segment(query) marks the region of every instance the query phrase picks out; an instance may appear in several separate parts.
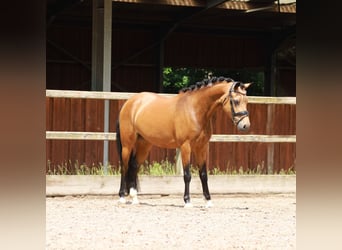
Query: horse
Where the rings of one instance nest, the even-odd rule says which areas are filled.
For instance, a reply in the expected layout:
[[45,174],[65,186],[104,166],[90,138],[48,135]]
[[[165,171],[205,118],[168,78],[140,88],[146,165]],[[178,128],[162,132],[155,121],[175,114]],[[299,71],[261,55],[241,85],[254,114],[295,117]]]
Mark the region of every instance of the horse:
[[119,203],[126,203],[125,194],[129,195],[132,199],[132,204],[139,204],[137,193],[138,183],[137,176],[140,165],[146,160],[152,145],[163,148],[180,148],[183,167],[183,177],[185,186],[183,199],[186,207],[191,207],[189,191],[189,185],[191,180],[190,163],[191,152],[195,160],[195,164],[198,168],[204,197],[206,201],[206,207],[212,207],[212,203],[208,185],[208,179],[206,162],[207,158],[207,150],[212,132],[212,125],[211,118],[217,109],[222,108],[236,126],[239,131],[247,131],[250,126],[249,113],[247,109],[248,100],[246,90],[252,83],[244,83],[223,77],[211,77],[181,90],[178,94],[171,97],[163,96],[150,92],[139,92],[126,101],[120,111],[116,126],[117,140],[117,148],[121,164],[121,180],[119,192]]

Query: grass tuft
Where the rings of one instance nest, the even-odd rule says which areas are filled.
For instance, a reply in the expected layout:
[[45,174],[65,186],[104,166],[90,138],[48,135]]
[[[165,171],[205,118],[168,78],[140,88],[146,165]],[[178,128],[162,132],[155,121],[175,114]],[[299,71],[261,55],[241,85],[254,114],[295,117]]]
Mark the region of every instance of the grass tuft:
[[[108,165],[106,173],[104,166],[100,163],[96,164],[94,163],[89,166],[85,164],[80,164],[77,160],[73,163],[70,161],[54,166],[53,167],[51,163],[48,159],[46,174],[49,175],[120,175],[120,167],[113,165]],[[160,162],[154,161],[150,163],[146,161],[139,169],[139,175],[164,176],[177,175],[176,164],[171,162],[166,159]],[[267,169],[263,163],[259,164],[254,168],[244,168],[242,165],[238,168],[232,166],[228,163],[225,170],[222,170],[217,166],[207,171],[209,175],[258,175],[267,174]],[[294,166],[293,166],[288,169],[282,169],[277,173],[273,174],[286,175],[295,175],[296,173]],[[199,169],[194,166],[190,166],[192,176],[199,176]]]

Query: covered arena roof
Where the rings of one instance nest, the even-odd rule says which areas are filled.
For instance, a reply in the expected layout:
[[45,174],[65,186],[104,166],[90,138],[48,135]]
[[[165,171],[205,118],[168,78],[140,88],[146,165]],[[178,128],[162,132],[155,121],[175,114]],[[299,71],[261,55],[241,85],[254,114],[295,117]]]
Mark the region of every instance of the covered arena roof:
[[[216,0],[161,0],[157,1],[149,0],[111,0],[112,10],[111,15],[112,25],[111,73],[112,91],[125,91],[158,90],[158,70],[165,65],[177,66],[240,68],[264,68],[266,73],[271,72],[269,68],[272,64],[271,53],[277,49],[289,44],[295,44],[296,22],[296,1],[286,0],[273,1],[267,0],[236,0],[232,1]],[[109,0],[47,0],[47,88],[62,89],[91,89],[91,75],[94,70],[92,63],[94,47],[94,14],[105,10],[104,3]],[[295,55],[287,53],[284,62],[281,67],[291,68],[291,76],[295,75],[295,65],[286,63],[294,60]],[[229,56],[233,59],[215,60],[211,59],[221,55]],[[222,39],[221,43],[209,43],[214,39]],[[272,76],[266,76],[269,87]],[[131,81],[136,81],[136,85],[130,85]],[[160,44],[163,44],[163,51],[160,50]]]
[[[172,24],[176,25],[181,24],[188,27],[201,27],[216,26],[217,29],[222,28],[250,30],[259,30],[264,31],[295,25],[296,1],[290,0],[281,0],[277,1],[263,0],[236,0],[232,1],[222,0],[186,0],[182,1],[174,0],[161,0],[157,1],[149,0],[112,0],[113,18],[113,23],[118,24],[134,24],[138,23],[142,25],[153,24],[158,24],[158,26],[165,24]],[[56,22],[72,24],[87,24],[91,23],[92,17],[92,0],[48,0],[48,24],[52,22]]]

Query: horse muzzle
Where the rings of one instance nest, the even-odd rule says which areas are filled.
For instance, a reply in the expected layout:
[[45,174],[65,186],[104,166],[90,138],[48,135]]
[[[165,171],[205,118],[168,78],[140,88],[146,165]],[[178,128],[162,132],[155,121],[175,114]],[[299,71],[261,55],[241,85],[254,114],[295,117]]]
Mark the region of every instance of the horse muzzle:
[[248,131],[250,127],[250,123],[249,118],[248,116],[245,116],[241,118],[237,123],[238,124],[236,124],[239,131]]

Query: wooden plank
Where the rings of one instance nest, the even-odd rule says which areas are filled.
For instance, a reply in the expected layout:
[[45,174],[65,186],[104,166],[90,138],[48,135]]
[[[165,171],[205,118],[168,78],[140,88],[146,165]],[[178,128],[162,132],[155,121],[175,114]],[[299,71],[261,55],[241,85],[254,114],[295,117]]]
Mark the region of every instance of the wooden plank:
[[273,143],[278,142],[291,143],[295,143],[296,141],[296,135],[229,135],[217,134],[212,136],[210,140],[212,142],[262,142]]
[[[283,142],[284,143],[292,143],[296,142],[296,135],[229,135],[217,134],[211,136],[210,142],[264,142],[273,143],[277,142],[279,143]],[[46,139],[67,140],[116,140],[116,133],[92,132],[77,132],[55,131],[46,131]]]
[[[46,97],[63,98],[77,98],[98,99],[104,99],[117,100],[128,99],[136,94],[137,93],[127,92],[112,92],[92,91],[81,91],[61,90],[46,90]],[[159,95],[166,96],[174,96],[174,94],[161,94]]]
[[94,132],[75,132],[55,131],[46,131],[46,139],[63,140],[116,140],[116,133],[112,133]]
[[248,96],[248,103],[268,104],[288,104],[295,105],[296,103],[296,97],[276,97],[252,96]]
[[[77,98],[100,99],[104,99],[117,100],[128,99],[137,93],[129,92],[112,92],[90,91],[82,91],[60,90],[46,90],[46,97],[63,98]],[[287,104],[296,105],[296,97],[270,97],[252,96],[248,96],[248,103],[269,104]],[[175,94],[160,94],[158,95],[170,97],[175,96]]]

